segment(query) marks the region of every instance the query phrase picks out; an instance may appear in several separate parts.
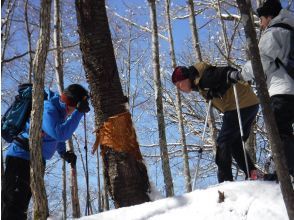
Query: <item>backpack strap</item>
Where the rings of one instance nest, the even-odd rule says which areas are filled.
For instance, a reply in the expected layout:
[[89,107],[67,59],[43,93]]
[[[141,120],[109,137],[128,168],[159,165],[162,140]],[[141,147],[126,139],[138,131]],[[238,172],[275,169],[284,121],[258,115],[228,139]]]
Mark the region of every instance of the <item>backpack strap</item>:
[[[268,27],[269,28],[275,27],[279,27],[290,31],[293,32],[294,32],[294,28],[290,25],[285,23],[278,23],[274,24]],[[292,77],[290,73],[288,71],[286,65],[279,59],[281,58],[276,57],[275,62],[277,68],[281,68],[279,67],[281,66],[286,70],[288,74]]]
[[277,23],[275,24],[274,24],[268,27],[268,28],[277,27],[278,27],[292,31],[294,31],[294,29],[291,25],[284,23]]

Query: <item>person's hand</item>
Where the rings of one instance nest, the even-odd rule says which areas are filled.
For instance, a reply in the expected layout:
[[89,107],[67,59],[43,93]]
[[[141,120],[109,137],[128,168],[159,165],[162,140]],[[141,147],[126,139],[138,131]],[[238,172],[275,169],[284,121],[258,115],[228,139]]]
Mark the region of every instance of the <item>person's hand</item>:
[[78,111],[82,113],[86,113],[90,111],[90,109],[89,104],[87,99],[84,99],[78,103],[76,107]]
[[221,98],[222,97],[221,93],[216,90],[212,89],[209,89],[207,92],[207,99],[210,100],[214,98]]
[[235,84],[236,83],[240,80],[242,80],[241,75],[241,73],[240,72],[236,70],[237,71],[233,70],[235,71],[229,71],[227,76],[228,82]]
[[69,163],[71,163],[72,166],[75,166],[76,164],[77,157],[73,151],[66,151],[61,157],[66,161]]

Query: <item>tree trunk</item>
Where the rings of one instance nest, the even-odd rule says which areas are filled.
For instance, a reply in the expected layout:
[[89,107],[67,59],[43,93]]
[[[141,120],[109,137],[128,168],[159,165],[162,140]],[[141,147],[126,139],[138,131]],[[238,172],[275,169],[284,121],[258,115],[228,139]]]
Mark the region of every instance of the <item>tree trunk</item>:
[[44,163],[42,160],[42,119],[44,103],[44,89],[45,67],[50,38],[50,34],[51,0],[41,0],[40,23],[40,30],[39,39],[37,45],[36,53],[33,65],[34,80],[32,98],[32,110],[31,114],[29,142],[30,152],[30,161],[31,171],[30,173],[32,194],[34,199],[34,219],[46,219],[48,212],[48,207],[45,188],[43,176],[44,174]]
[[162,167],[166,192],[166,196],[170,197],[174,195],[173,182],[169,162],[169,158],[166,139],[165,128],[164,113],[162,99],[162,88],[160,76],[159,50],[158,35],[157,21],[156,14],[156,7],[155,0],[148,0],[150,8],[150,17],[152,28],[152,46],[153,68],[154,86],[157,115],[157,119],[159,132],[159,141]]
[[66,165],[65,160],[62,160],[62,179],[63,185],[62,192],[63,208],[63,215],[65,220],[67,217],[67,195],[66,191],[67,185],[66,176],[67,178],[66,171]]
[[188,0],[189,15],[190,29],[191,27],[192,37],[193,45],[196,57],[197,62],[201,62],[202,60],[202,56],[200,46],[199,38],[198,33],[195,16],[194,8],[194,4],[193,0]]
[[29,57],[29,65],[28,78],[29,83],[33,82],[32,81],[32,77],[33,61],[32,49],[31,38],[31,33],[29,25],[28,12],[28,0],[26,0],[24,6],[25,7],[24,9],[25,25],[27,34]]
[[[71,191],[72,213],[73,218],[78,218],[81,216],[80,209],[80,205],[78,191],[78,184],[77,175],[77,171],[76,167],[71,166],[71,184],[70,189],[71,187]],[[71,137],[67,142],[67,149],[74,151],[73,142]]]
[[[123,94],[116,63],[106,11],[105,5],[105,1],[87,0],[89,1],[76,0],[76,5],[78,29],[80,37],[80,46],[82,53],[83,63],[85,70],[87,79],[89,83],[91,92],[91,100],[94,107],[95,117],[95,122],[98,132],[105,127],[107,123],[113,123],[123,114],[127,112],[125,106],[126,98]],[[109,191],[116,207],[123,207],[142,203],[150,200],[147,194],[149,190],[149,182],[146,168],[142,160],[141,154],[138,145],[130,151],[126,152],[126,148],[131,148],[132,146],[125,146],[121,146],[122,151],[115,148],[116,144],[111,144],[105,145],[101,144],[103,161],[105,168],[105,175],[107,182]],[[113,135],[122,132],[114,130],[111,134],[110,141],[114,141]],[[129,140],[128,135],[120,135],[121,140]],[[98,145],[101,139],[99,135]],[[125,124],[131,126],[129,122]]]
[[229,62],[230,58],[229,57],[230,53],[229,48],[229,44],[227,36],[226,26],[222,17],[221,12],[221,5],[220,0],[217,0],[217,6],[218,10],[217,11],[219,18],[221,22],[222,32],[224,43],[225,52],[227,57],[226,58]]
[[[186,192],[191,192],[192,190],[191,179],[189,163],[189,158],[187,149],[185,132],[183,120],[181,95],[178,89],[176,87],[176,109],[177,113],[179,130],[180,134],[180,142],[183,148],[183,153],[182,153],[184,164],[184,172],[185,184]],[[168,27],[168,33],[170,48],[170,52],[172,63],[172,67],[173,69],[177,66],[176,61],[172,31],[171,21],[170,16],[170,0],[166,0],[165,2],[166,10],[166,19]]]
[[101,196],[101,186],[100,181],[101,183],[100,179],[101,181],[100,176],[100,161],[99,157],[100,157],[98,149],[96,154],[97,160],[97,185],[98,193],[97,198],[98,202],[97,200],[98,204],[98,211],[99,213],[102,212]]
[[[15,1],[9,0],[7,4],[6,15],[4,21],[1,25],[1,30],[3,30],[3,32],[1,35],[1,70],[3,70],[3,61],[5,57],[6,52],[6,48],[8,44],[9,35],[11,26],[11,21],[13,17],[15,5]],[[2,79],[3,71],[0,71],[2,72],[1,77]]]
[[54,47],[56,48],[54,52],[55,56],[55,70],[58,88],[60,94],[63,92],[64,88],[64,84],[63,77],[64,79],[63,68],[63,60],[62,41],[62,25],[60,7],[60,1],[58,0],[54,0],[54,36],[53,34],[54,42]]
[[[203,61],[202,56],[199,39],[198,32],[198,30],[195,17],[194,8],[194,4],[193,0],[188,0],[189,15],[190,27],[192,35],[192,39],[194,51],[195,51],[196,58],[196,62],[201,62]],[[210,110],[208,124],[210,129],[211,137],[213,143],[214,155],[216,152],[216,145],[217,131],[215,123],[215,118],[214,113],[212,107]]]
[[[61,34],[61,30],[60,9],[60,4],[59,0],[54,0],[54,32],[53,34],[54,46],[56,49],[54,55],[55,53],[55,70],[58,88],[60,94],[62,93],[64,89],[63,78],[63,64],[61,46],[62,48],[61,41],[62,43]],[[67,177],[66,172],[66,165],[65,160],[62,160],[62,166],[63,186],[62,194],[63,204],[63,215],[65,220],[67,217],[67,197],[66,190],[67,186],[66,177]]]
[[104,184],[102,197],[103,211],[105,211],[109,210],[109,203],[108,190],[109,192],[108,187],[106,177],[107,176],[105,164],[103,162],[102,166],[103,172],[103,176]]
[[[55,70],[58,88],[60,94],[63,92],[64,88],[64,80],[63,65],[64,67],[63,60],[63,56],[62,29],[62,25],[60,5],[60,1],[58,0],[54,0],[54,47],[56,48],[55,53]],[[79,218],[80,216],[80,207],[78,195],[78,185],[76,173],[76,167],[71,166],[71,190],[72,210],[72,214],[74,218]],[[68,149],[74,152],[73,141],[72,143],[72,138],[67,141],[67,149]],[[64,189],[66,192],[66,180],[63,181],[65,181],[64,185]],[[66,206],[64,206],[64,212],[66,213],[65,208],[66,210]],[[66,175],[64,172],[64,177],[65,179]],[[66,201],[64,201],[64,204],[66,204]],[[66,171],[65,168],[64,171]],[[66,199],[66,197],[63,198]],[[63,162],[65,165],[64,161]]]
[[242,16],[242,20],[249,50],[249,54],[251,62],[252,62],[253,70],[257,85],[257,89],[259,96],[263,114],[269,138],[270,146],[271,146],[276,167],[277,174],[280,182],[280,185],[284,201],[286,206],[289,219],[294,219],[294,192],[293,187],[291,183],[286,163],[285,154],[274,117],[274,115],[271,109],[270,100],[269,95],[267,89],[266,81],[261,61],[257,42],[257,38],[252,19],[250,14],[251,6],[244,0],[237,0],[237,3]]
[[248,153],[250,157],[254,164],[255,162],[256,164],[256,136],[254,132],[256,129],[256,123],[255,121],[250,132],[249,138],[248,139],[245,144],[245,147],[248,152]]

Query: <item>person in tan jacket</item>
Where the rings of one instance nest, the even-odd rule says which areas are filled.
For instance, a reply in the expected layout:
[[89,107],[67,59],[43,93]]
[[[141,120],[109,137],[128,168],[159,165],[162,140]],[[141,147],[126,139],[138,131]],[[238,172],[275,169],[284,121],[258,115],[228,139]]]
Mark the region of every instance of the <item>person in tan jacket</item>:
[[[198,92],[207,100],[212,100],[212,106],[224,113],[222,126],[217,137],[217,142],[216,163],[218,167],[218,171],[217,176],[220,183],[224,181],[233,181],[232,168],[231,170],[232,161],[232,157],[234,158],[241,170],[243,170],[247,179],[248,178],[242,143],[234,94],[232,83],[236,83],[237,93],[238,93],[241,117],[244,135],[243,136],[244,142],[248,139],[251,127],[258,111],[259,105],[259,101],[248,83],[243,83],[235,81],[228,77],[230,73],[237,70],[229,66],[221,67],[213,66],[204,62],[201,62],[189,67],[180,66],[176,67],[172,75],[172,81],[180,91],[187,93],[194,91]],[[250,178],[255,180],[257,177],[257,169],[246,151]]]

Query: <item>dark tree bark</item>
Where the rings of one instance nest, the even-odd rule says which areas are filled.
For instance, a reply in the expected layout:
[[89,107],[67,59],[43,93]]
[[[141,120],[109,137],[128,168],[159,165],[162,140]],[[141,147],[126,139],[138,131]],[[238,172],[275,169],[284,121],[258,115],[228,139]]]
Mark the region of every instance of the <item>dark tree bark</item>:
[[278,131],[274,115],[271,109],[270,100],[267,88],[266,81],[260,57],[256,34],[250,12],[251,6],[246,0],[236,0],[241,14],[248,46],[249,50],[249,56],[252,63],[253,71],[256,81],[257,85],[257,89],[259,96],[265,123],[269,138],[270,145],[272,150],[277,172],[283,197],[288,213],[289,219],[294,219],[294,192],[293,187],[291,183],[286,163],[285,153],[282,144]]
[[[116,63],[106,11],[104,0],[99,1],[95,0],[76,0],[76,5],[78,29],[80,37],[80,46],[82,53],[83,63],[85,70],[87,79],[89,83],[91,92],[91,100],[94,107],[96,128],[100,129],[104,122],[108,120],[110,116],[116,116],[121,113],[127,112],[125,105],[127,101],[123,94]],[[107,182],[107,186],[110,194],[115,203],[115,207],[123,207],[142,203],[150,200],[147,194],[149,190],[149,182],[146,168],[142,160],[138,159],[129,152],[121,152],[113,150],[110,146],[103,146],[102,155],[105,168],[104,174]],[[137,151],[141,155],[138,147]]]
[[30,173],[32,194],[34,199],[34,219],[40,219],[42,220],[47,218],[48,211],[48,207],[46,194],[43,176],[44,174],[44,164],[42,160],[42,119],[44,103],[44,89],[45,67],[48,49],[49,49],[50,34],[51,0],[41,0],[40,23],[40,30],[39,39],[37,44],[36,55],[33,64],[34,81],[33,85],[32,102],[32,110],[31,114],[29,142],[30,154],[30,164],[31,168]]

